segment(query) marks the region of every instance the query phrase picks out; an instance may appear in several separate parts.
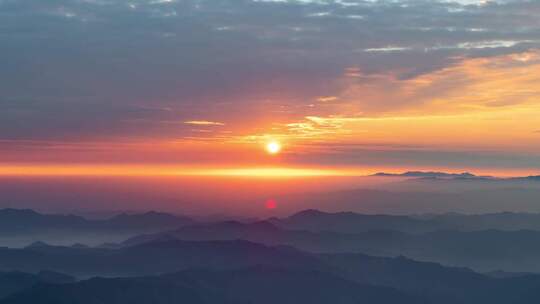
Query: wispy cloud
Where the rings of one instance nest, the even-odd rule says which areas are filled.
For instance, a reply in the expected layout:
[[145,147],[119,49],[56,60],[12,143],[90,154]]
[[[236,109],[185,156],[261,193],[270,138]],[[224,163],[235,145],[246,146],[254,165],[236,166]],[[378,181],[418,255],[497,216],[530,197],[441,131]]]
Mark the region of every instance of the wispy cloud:
[[221,126],[225,125],[225,123],[212,121],[202,120],[192,120],[190,121],[186,121],[183,123],[193,125],[212,126]]
[[330,102],[337,101],[339,98],[336,96],[321,96],[323,97],[319,97],[318,96],[317,101],[322,102]]
[[386,47],[374,48],[370,48],[363,50],[366,52],[399,52],[411,50],[413,49],[410,47],[389,46],[388,46]]

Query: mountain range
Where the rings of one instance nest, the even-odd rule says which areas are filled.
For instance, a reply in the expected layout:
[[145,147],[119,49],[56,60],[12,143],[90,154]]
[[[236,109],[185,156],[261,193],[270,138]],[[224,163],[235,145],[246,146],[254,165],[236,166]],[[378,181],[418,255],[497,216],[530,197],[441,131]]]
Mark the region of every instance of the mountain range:
[[[8,258],[13,251],[19,250],[21,259],[25,256],[31,257],[37,251],[47,248],[48,252],[55,248],[62,248],[72,254],[118,248],[125,248],[154,241],[208,241],[245,240],[270,246],[290,246],[310,252],[329,253],[363,253],[381,256],[395,256],[404,255],[416,259],[472,268],[479,271],[491,271],[500,270],[516,272],[540,272],[540,265],[536,258],[540,253],[540,215],[523,213],[500,213],[476,215],[468,215],[452,213],[444,214],[408,216],[386,215],[371,215],[348,212],[329,213],[316,210],[305,210],[287,217],[245,222],[232,221],[212,222],[197,222],[191,218],[159,213],[149,213],[138,215],[120,215],[107,220],[87,220],[78,216],[46,215],[27,210],[10,210],[0,210],[0,217],[6,220],[1,223],[6,230],[21,231],[38,239],[45,229],[53,236],[60,238],[65,242],[89,231],[107,241],[99,247],[95,247],[98,243],[91,244],[95,248],[87,248],[83,238],[80,242],[58,246],[50,246],[42,242],[33,242],[31,246],[22,249],[0,248],[0,255],[6,254],[5,264],[12,261]],[[56,235],[55,230],[68,231],[71,238],[65,239],[65,232]],[[116,236],[112,243],[106,239],[111,235]],[[0,268],[7,270],[22,270],[5,268]],[[25,227],[19,228],[24,223]]]
[[[135,233],[139,227],[147,227],[146,231],[119,242],[93,246],[81,243],[66,246],[37,241],[23,248],[0,247],[0,304],[70,304],[163,303],[340,303],[507,304],[533,304],[540,298],[540,260],[540,231],[538,214],[504,213],[469,215],[454,213],[401,216],[393,215],[375,215],[346,212],[329,213],[311,209],[280,218],[274,217],[263,220],[201,222],[187,217],[158,213],[118,216],[104,220],[88,220],[78,216],[44,215],[31,210],[0,210],[0,215],[9,220],[1,224],[5,228],[31,235],[40,228],[86,230],[101,233],[123,229]],[[33,227],[17,227],[17,216],[26,224]]]
[[[539,298],[540,275],[517,274],[503,278],[478,273],[466,268],[449,267],[434,263],[419,262],[403,257],[390,258],[370,256],[362,254],[317,254],[304,252],[286,247],[270,247],[244,241],[223,241],[201,242],[161,241],[120,249],[94,250],[85,248],[74,254],[71,248],[51,247],[34,251],[39,255],[48,256],[41,267],[62,268],[65,272],[113,276],[116,278],[94,278],[73,282],[69,280],[61,282],[38,281],[31,284],[23,284],[0,299],[1,304],[16,303],[56,304],[69,303],[161,303],[165,304],[182,302],[195,303],[308,303],[413,303],[458,304],[488,303],[493,304],[525,304]],[[65,262],[55,261],[51,256],[62,257]],[[22,262],[11,267],[22,267]],[[35,262],[31,267],[40,268]]]
[[424,178],[456,178],[465,179],[486,178],[494,178],[490,176],[478,176],[468,172],[460,173],[433,172],[427,171],[408,171],[403,173],[392,173],[380,172],[372,175],[374,176],[387,177],[401,177]]
[[390,304],[394,303],[413,304],[427,303],[427,301],[415,296],[387,287],[360,284],[331,274],[305,269],[289,269],[258,266],[231,270],[192,270],[150,277],[128,278],[97,278],[73,284],[56,285],[46,284],[39,284],[29,289],[1,300],[1,304],[49,303],[62,304],[75,303],[79,304],[108,303],[114,304],[128,303],[143,304],[152,303],[165,304],[174,303],[207,304],[224,303],[256,303],[267,304],[282,303],[286,304],[307,303],[323,304],[330,303],[354,304],[367,302],[377,304]]
[[149,212],[137,214],[120,214],[107,219],[91,220],[77,215],[44,214],[28,209],[0,209],[0,242],[5,245],[21,247],[35,241],[43,241],[66,245],[73,243],[84,243],[90,245],[95,245],[105,242],[115,242],[120,241],[128,237],[143,233],[149,233],[178,228],[195,222],[188,217],[156,212]]
[[421,260],[438,262],[449,265],[467,266],[480,271],[490,271],[499,269],[516,272],[524,272],[529,271],[540,272],[540,263],[537,258],[540,254],[540,232],[530,230],[508,231],[492,230],[470,231],[437,231],[418,234],[412,234],[398,231],[386,230],[351,233],[343,233],[324,231],[287,230],[278,227],[268,222],[258,222],[249,224],[234,222],[216,223],[190,226],[163,233],[143,235],[126,240],[122,245],[129,246],[153,241],[176,240],[200,241],[217,240],[232,240],[241,239],[273,246],[282,245],[291,246],[305,251],[323,253],[364,253],[381,256],[397,256],[402,255]]
[[12,235],[47,230],[60,230],[64,229],[85,231],[92,230],[98,231],[115,230],[128,230],[126,231],[140,230],[174,228],[194,222],[189,218],[165,213],[154,212],[150,212],[139,214],[121,214],[105,220],[89,220],[83,217],[72,215],[42,214],[32,210],[26,209],[0,209],[0,233]]

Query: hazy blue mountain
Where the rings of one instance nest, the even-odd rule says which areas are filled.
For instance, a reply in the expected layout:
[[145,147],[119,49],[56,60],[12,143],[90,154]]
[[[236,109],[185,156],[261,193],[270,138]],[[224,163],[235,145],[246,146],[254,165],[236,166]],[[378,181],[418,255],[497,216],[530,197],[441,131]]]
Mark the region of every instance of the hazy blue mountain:
[[419,234],[412,234],[388,230],[372,231],[357,233],[340,233],[324,231],[314,232],[299,230],[288,230],[280,228],[268,222],[245,223],[231,222],[218,223],[189,226],[164,233],[145,235],[132,238],[123,243],[127,246],[158,240],[184,240],[197,241],[242,239],[274,246],[279,245],[289,245],[309,252],[330,253],[363,253],[380,256],[397,256],[402,255],[421,260],[438,262],[448,265],[455,265],[469,267],[479,271],[492,271],[497,269],[516,272],[540,272],[540,232],[527,230],[511,231],[490,230],[472,231],[447,231],[443,230]]
[[299,238],[309,239],[318,236],[314,233],[303,231],[290,231],[282,229],[267,221],[261,221],[249,223],[243,223],[235,221],[224,221],[226,222],[209,223],[193,225],[180,228],[179,229],[162,233],[141,235],[129,239],[120,244],[123,246],[129,246],[141,244],[151,241],[182,240],[192,240],[196,241],[207,240],[234,240],[238,239],[247,240],[258,240],[256,242],[281,245],[290,243],[293,238]]
[[96,221],[103,226],[115,229],[130,228],[139,228],[143,229],[151,227],[163,228],[166,227],[179,227],[193,222],[193,220],[187,217],[152,211],[140,214],[121,214],[106,220]]
[[512,178],[512,180],[516,180],[529,181],[540,181],[540,175],[535,175],[531,176],[521,177]]
[[476,304],[480,303],[501,304],[512,303],[516,304],[535,303],[533,299],[538,299],[538,292],[534,292],[540,289],[540,275],[519,275],[497,278],[480,274],[464,268],[445,267],[435,263],[428,263],[411,260],[404,257],[390,258],[384,258],[353,254],[333,254],[320,256],[325,262],[340,269],[345,277],[358,282],[392,287],[410,293],[426,298],[432,303],[441,304]]
[[[352,299],[361,303],[375,299],[402,303],[423,303],[416,300],[422,298],[434,304],[468,304],[487,303],[494,304],[521,303],[522,295],[530,293],[530,298],[537,298],[534,290],[540,288],[540,275],[526,275],[497,277],[476,273],[469,269],[443,266],[439,264],[415,261],[404,257],[380,257],[349,253],[321,254],[307,253],[288,247],[270,247],[242,240],[220,241],[177,241],[168,237],[118,249],[80,248],[52,246],[41,243],[22,249],[0,249],[0,269],[14,269],[29,272],[36,272],[41,269],[50,269],[83,277],[97,276],[119,276],[130,277],[161,274],[178,271],[183,273],[147,278],[121,279],[96,279],[74,284],[63,285],[37,284],[30,274],[30,280],[16,285],[4,293],[8,295],[22,289],[26,290],[1,303],[137,303],[137,299],[154,303],[171,303],[166,301],[183,299],[192,303],[267,303],[255,300],[261,298],[270,303],[293,303],[294,299],[301,302],[323,299],[323,303],[328,303],[329,299],[339,299],[346,303]],[[426,242],[438,250],[450,252],[451,257],[476,256],[490,260],[494,255],[474,251],[484,246],[479,240],[483,238],[489,243],[494,242],[482,232],[480,236],[471,237],[468,241],[481,243],[477,247],[467,244],[448,243],[448,248],[443,248],[431,239]],[[258,231],[258,237],[277,231],[288,233],[266,222],[250,224],[228,222],[220,225],[232,231],[243,231],[242,227]],[[391,298],[379,298],[379,291],[374,286],[393,288],[384,292]],[[398,238],[393,240],[398,248],[410,248]],[[50,273],[48,282],[70,282],[63,279],[50,279],[56,276]],[[375,239],[368,242],[370,246],[381,245],[385,243]],[[508,259],[508,263],[521,264],[520,258]],[[433,238],[442,238],[447,231],[434,234]],[[321,240],[313,239],[302,244],[315,244]],[[333,234],[337,244],[341,241],[338,234]],[[213,230],[206,226],[207,231],[202,233],[199,237]],[[303,236],[319,234],[308,232]],[[524,246],[516,246],[515,252]],[[351,291],[362,291],[358,295]],[[36,299],[46,302],[32,302]],[[488,252],[494,248],[484,248]],[[457,239],[466,239],[458,235]]]
[[510,272],[499,270],[494,270],[496,271],[492,271],[483,273],[485,275],[489,277],[502,279],[507,278],[515,278],[524,276],[535,275],[535,273],[525,272]]
[[43,241],[63,245],[70,245],[76,243],[95,245],[100,243],[118,241],[137,234],[163,231],[195,223],[190,218],[163,213],[151,212],[140,214],[121,214],[108,219],[100,220],[89,220],[79,216],[71,215],[43,214],[31,210],[11,209],[1,209],[0,214],[0,244],[16,247],[21,247],[35,241]]
[[289,304],[305,303],[322,304],[332,303],[351,304],[362,303],[385,304],[401,303],[406,304],[419,303],[427,303],[426,301],[391,288],[359,284],[331,274],[311,270],[267,267],[257,267],[225,271],[205,270],[193,270],[153,277],[114,279],[95,279],[67,285],[39,285],[1,301],[2,304],[34,303],[39,304],[72,304],[101,303],[105,304],[136,303],[144,304],[151,303],[165,304],[182,303],[249,303],[272,304],[278,303]]
[[74,278],[70,276],[59,273],[48,271],[42,271],[36,274],[32,274],[20,272],[0,272],[0,299],[29,288],[39,283],[47,283],[62,284],[75,282]]
[[0,209],[0,234],[16,234],[37,231],[63,229],[76,230],[93,230],[116,229],[120,230],[129,229],[143,229],[179,227],[194,222],[186,217],[176,216],[164,213],[153,212],[149,212],[142,214],[121,214],[105,220],[88,220],[82,217],[73,215],[43,214],[27,209]]
[[[0,248],[0,295],[7,296],[3,303],[125,303],[172,303],[167,301],[185,301],[192,303],[283,303],[328,301],[332,298],[348,303],[361,303],[375,299],[383,303],[477,304],[525,304],[540,298],[540,276],[526,273],[540,272],[540,230],[511,230],[516,227],[535,227],[539,214],[504,213],[477,215],[465,215],[456,213],[414,216],[368,215],[348,212],[328,213],[315,210],[306,210],[285,218],[245,223],[234,221],[189,224],[175,229],[139,235],[109,248],[91,247],[80,244],[69,246],[55,246],[39,240],[23,248]],[[171,223],[176,222],[176,216],[155,213],[132,216],[121,215],[105,221],[99,221],[105,231],[115,230],[109,227],[133,227],[137,224],[155,226],[161,220]],[[73,278],[60,274],[65,273],[83,279],[95,276],[125,278],[121,279],[96,279],[73,283]],[[93,222],[78,217],[61,217],[57,220],[72,224]],[[37,222],[45,221],[39,213],[22,211]],[[386,288],[387,298],[380,297],[380,288]],[[484,229],[498,226],[506,230]],[[19,213],[9,209],[10,216]],[[322,285],[330,286],[328,290],[322,290]],[[277,293],[273,294],[270,287],[275,287]],[[482,275],[474,271],[491,272]],[[310,295],[312,289],[321,291]]]
[[377,185],[349,188],[331,191],[320,191],[315,189],[311,192],[294,193],[281,195],[274,197],[280,206],[281,216],[286,213],[291,213],[306,209],[316,209],[331,212],[353,211],[358,213],[371,214],[387,214],[400,215],[457,212],[468,214],[498,213],[506,211],[540,213],[540,206],[537,202],[540,195],[540,183],[536,182],[505,179],[451,178],[394,178],[372,177],[387,180]]
[[270,247],[242,240],[222,241],[208,241],[198,242],[170,240],[168,241],[156,241],[118,249],[88,248],[79,248],[55,246],[34,246],[21,249],[0,248],[0,270],[10,271],[15,270],[29,272],[35,272],[46,269],[67,273],[81,277],[100,276],[127,276],[157,274],[197,267],[216,269],[226,269],[259,265],[282,266],[304,266],[314,270],[321,266],[317,258],[289,247]]
[[359,282],[392,287],[430,299],[434,303],[472,303],[473,297],[472,291],[482,293],[492,285],[493,280],[484,275],[477,273],[465,268],[445,267],[436,263],[419,262],[404,257],[388,258],[377,257],[360,254],[325,254],[319,256],[328,264],[339,269],[341,274],[348,278]]
[[452,229],[457,230],[468,231],[487,230],[491,229],[511,231],[526,230],[535,230],[540,231],[540,214],[536,213],[499,212],[501,213],[475,214],[470,215],[455,213],[438,214],[429,216],[423,216],[422,218],[429,221],[434,222],[448,230]]
[[418,233],[433,232],[443,230],[470,231],[487,230],[491,229],[512,231],[521,230],[540,230],[540,213],[526,213],[506,212],[472,215],[456,213],[449,213],[417,216],[371,215],[349,212],[330,213],[311,209],[302,211],[285,218],[270,218],[269,222],[286,229],[305,230],[317,232],[322,231],[330,231],[348,233],[354,233],[378,230],[391,230],[412,233]]
[[0,234],[5,234],[10,235],[22,233],[26,233],[46,229],[87,229],[91,227],[91,222],[84,219],[84,218],[72,215],[44,215],[28,209],[2,209],[0,212]]
[[351,212],[344,212],[330,213],[312,209],[299,212],[288,217],[279,219],[273,218],[268,220],[277,226],[288,229],[305,230],[318,232],[321,231],[329,231],[349,233],[365,232],[375,230],[392,230],[415,233],[433,231],[443,229],[453,228],[450,223],[442,223],[429,219],[420,219],[407,216],[387,215],[369,215]]
[[168,281],[157,278],[130,278],[102,279],[96,278],[73,284],[62,285],[48,284],[38,284],[26,290],[10,296],[0,301],[4,304],[28,304],[32,303],[39,304],[122,304],[126,303],[143,304],[153,303],[160,304],[186,303],[195,304],[203,304],[220,303],[227,304],[240,303],[229,301],[224,297],[216,295],[210,290],[202,288],[198,290],[189,286],[184,286],[183,282]]
[[[4,304],[13,303],[80,304],[91,303],[274,303],[421,303],[446,304],[475,304],[479,303],[502,304],[525,304],[537,298],[540,285],[540,275],[525,275],[506,278],[495,278],[477,273],[465,268],[444,267],[439,264],[414,261],[403,257],[392,258],[376,257],[359,254],[336,254],[306,255],[302,256],[311,262],[285,265],[255,264],[251,266],[235,268],[211,265],[209,269],[191,268],[180,272],[155,276],[105,279],[97,278],[70,284],[44,284],[40,282],[30,285],[0,302]],[[215,258],[219,259],[220,252],[214,252]]]

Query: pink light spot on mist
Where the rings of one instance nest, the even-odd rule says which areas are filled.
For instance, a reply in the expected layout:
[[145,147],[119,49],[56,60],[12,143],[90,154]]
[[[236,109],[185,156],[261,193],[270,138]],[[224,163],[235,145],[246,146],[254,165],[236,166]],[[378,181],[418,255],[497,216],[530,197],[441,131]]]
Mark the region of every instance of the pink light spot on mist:
[[265,202],[265,206],[267,208],[265,209],[272,210],[277,208],[277,202],[273,199],[269,199]]

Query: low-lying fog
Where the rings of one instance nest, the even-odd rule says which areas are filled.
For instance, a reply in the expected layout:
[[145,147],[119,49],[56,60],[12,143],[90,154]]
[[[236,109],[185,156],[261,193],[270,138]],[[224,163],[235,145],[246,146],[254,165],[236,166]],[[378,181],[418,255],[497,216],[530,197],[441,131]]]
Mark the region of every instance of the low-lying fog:
[[540,195],[540,181],[467,179],[439,179],[392,177],[319,177],[278,179],[274,178],[164,178],[3,178],[0,184],[0,208],[29,208],[44,212],[56,212],[82,214],[107,214],[117,211],[140,211],[155,210],[195,216],[227,215],[257,217],[282,216],[305,209],[318,209],[326,211],[352,211],[366,213],[408,214],[456,212],[471,213],[486,213],[506,211],[525,212],[540,212],[540,206],[537,202]]

